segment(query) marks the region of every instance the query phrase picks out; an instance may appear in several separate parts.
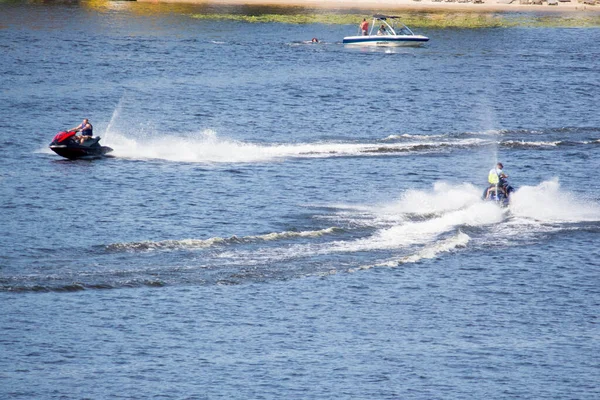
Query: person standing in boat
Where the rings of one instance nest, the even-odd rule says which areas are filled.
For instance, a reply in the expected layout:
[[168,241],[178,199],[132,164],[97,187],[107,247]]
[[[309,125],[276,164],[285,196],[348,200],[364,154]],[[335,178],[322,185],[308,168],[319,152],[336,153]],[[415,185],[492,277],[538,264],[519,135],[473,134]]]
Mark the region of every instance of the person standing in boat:
[[75,139],[81,143],[82,143],[87,139],[91,138],[93,135],[93,126],[92,126],[87,118],[85,118],[81,124],[69,130],[74,131],[76,131],[81,133],[81,135]]
[[363,20],[359,26],[363,36],[367,36],[368,34],[369,24],[364,17]]

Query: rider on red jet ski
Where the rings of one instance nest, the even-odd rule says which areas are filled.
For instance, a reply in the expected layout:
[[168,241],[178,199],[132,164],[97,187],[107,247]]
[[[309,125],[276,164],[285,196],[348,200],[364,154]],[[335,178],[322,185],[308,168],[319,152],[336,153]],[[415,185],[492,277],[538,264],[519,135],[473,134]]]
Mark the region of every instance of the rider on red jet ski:
[[93,126],[92,126],[87,118],[85,118],[81,124],[75,127],[70,129],[70,131],[76,131],[81,133],[81,135],[77,137],[73,138],[73,139],[77,141],[81,144],[86,140],[92,137],[93,135]]

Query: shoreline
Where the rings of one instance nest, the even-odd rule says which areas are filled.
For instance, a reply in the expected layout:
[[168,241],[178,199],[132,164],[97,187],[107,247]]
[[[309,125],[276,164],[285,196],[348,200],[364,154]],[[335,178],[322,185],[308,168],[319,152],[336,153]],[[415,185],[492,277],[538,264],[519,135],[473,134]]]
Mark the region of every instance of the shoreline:
[[564,1],[557,1],[557,5],[549,5],[547,0],[545,0],[538,5],[519,3],[533,0],[478,0],[483,3],[475,3],[471,0],[450,0],[437,1],[431,0],[301,0],[136,0],[140,3],[165,3],[228,6],[265,6],[297,8],[310,8],[320,10],[352,10],[373,12],[378,11],[442,12],[503,13],[573,14],[594,15],[600,14],[600,0],[584,0],[591,2],[596,2],[596,5],[586,4],[578,0]]

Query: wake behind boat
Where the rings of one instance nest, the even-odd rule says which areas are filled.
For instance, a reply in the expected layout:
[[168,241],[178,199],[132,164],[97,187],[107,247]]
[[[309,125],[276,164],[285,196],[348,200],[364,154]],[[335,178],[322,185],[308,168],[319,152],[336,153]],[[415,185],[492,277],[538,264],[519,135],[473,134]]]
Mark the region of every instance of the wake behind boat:
[[113,149],[99,144],[100,137],[91,137],[80,143],[74,139],[77,131],[65,131],[57,134],[49,146],[49,148],[59,155],[72,160],[77,159],[89,159],[102,157],[113,151]]
[[401,23],[398,16],[391,16],[375,14],[373,18],[370,30],[367,34],[344,37],[343,44],[348,45],[375,46],[419,46],[428,41],[429,37],[414,34],[407,26]]

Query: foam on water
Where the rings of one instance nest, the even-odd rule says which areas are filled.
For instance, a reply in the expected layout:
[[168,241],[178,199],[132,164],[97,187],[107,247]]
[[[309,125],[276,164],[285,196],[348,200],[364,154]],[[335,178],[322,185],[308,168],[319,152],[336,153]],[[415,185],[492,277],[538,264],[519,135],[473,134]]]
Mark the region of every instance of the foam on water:
[[[433,190],[409,190],[396,202],[375,207],[369,206],[341,207],[343,219],[352,220],[354,212],[361,219],[360,227],[370,226],[376,230],[365,237],[349,240],[338,240],[327,243],[298,245],[276,250],[271,248],[271,258],[280,260],[299,256],[384,250],[403,250],[414,247],[421,247],[413,257],[401,262],[414,262],[414,257],[422,258],[433,257],[440,252],[449,251],[454,248],[466,245],[470,237],[459,230],[463,227],[478,227],[498,224],[505,220],[507,211],[491,203],[480,201],[480,190],[469,184],[453,186],[445,182],[438,182],[433,185]],[[394,259],[392,263],[398,263],[406,257]],[[455,235],[456,230],[461,233]]]
[[[440,152],[455,148],[493,146],[491,158],[496,159],[498,146],[531,148],[536,147],[544,148],[555,147],[564,142],[558,141],[490,141],[486,139],[467,137],[448,137],[444,135],[415,135],[407,134],[390,136],[379,141],[370,143],[344,142],[284,143],[267,144],[247,142],[221,137],[214,131],[209,129],[199,132],[191,132],[180,136],[137,133],[135,137],[118,131],[113,120],[119,116],[121,104],[119,103],[105,131],[99,134],[102,138],[102,144],[113,148],[112,156],[124,158],[145,160],[153,159],[180,162],[205,163],[247,163],[280,161],[291,158],[321,158],[359,156],[374,156]],[[54,154],[45,146],[35,151],[38,153]],[[572,142],[576,144],[590,144],[585,142]],[[395,142],[389,141],[403,139]]]
[[494,204],[479,202],[461,209],[445,212],[440,216],[420,221],[407,221],[378,231],[370,237],[360,239],[350,242],[338,242],[333,246],[333,250],[351,252],[390,249],[398,249],[415,245],[425,245],[433,243],[441,236],[464,226],[485,226],[499,223],[503,220],[505,212]]
[[524,186],[520,188],[512,195],[511,200],[510,211],[513,216],[525,219],[538,221],[544,223],[555,223],[566,222],[570,223],[581,222],[600,221],[600,205],[591,201],[581,199],[572,193],[561,190],[558,177],[551,180],[543,182],[536,186]]
[[160,138],[152,137],[131,137],[115,132],[110,132],[110,141],[103,142],[114,149],[112,156],[135,159],[159,159],[178,162],[227,163],[267,162],[281,160],[288,158],[323,158],[345,156],[380,156],[388,153],[393,154],[408,152],[426,152],[437,151],[443,148],[458,146],[476,146],[482,143],[479,139],[465,139],[440,142],[418,140],[414,142],[386,144],[376,143],[359,143],[327,142],[279,144],[263,144],[251,143],[218,137],[215,131],[210,129],[180,137],[169,136]]
[[[399,201],[383,207],[381,211],[388,220],[397,219],[395,225],[379,230],[369,237],[347,242],[336,242],[332,249],[336,251],[362,251],[410,248],[411,253],[374,264],[360,267],[358,269],[370,268],[380,266],[396,266],[400,264],[417,262],[423,259],[433,258],[442,253],[465,247],[473,238],[460,229],[464,227],[494,227],[491,231],[486,229],[477,231],[476,241],[479,245],[510,246],[538,239],[539,235],[561,230],[566,228],[560,223],[569,223],[568,229],[572,229],[572,223],[600,221],[600,205],[590,201],[582,200],[572,193],[561,190],[558,178],[533,186],[524,186],[514,193],[509,208],[503,209],[493,204],[480,201],[480,190],[468,184],[451,187],[445,182],[435,183],[433,191],[408,190]],[[451,236],[447,235],[457,229],[458,233]],[[414,253],[411,246],[418,246]],[[406,218],[406,214],[412,215],[411,219]]]
[[361,226],[388,226],[395,223],[399,223],[408,219],[423,218],[439,215],[448,211],[460,209],[479,202],[481,197],[481,189],[467,183],[454,185],[444,181],[437,181],[432,186],[432,190],[421,190],[411,189],[402,194],[398,200],[389,203],[372,205],[340,204],[328,205],[337,211],[334,215],[317,216],[318,219],[341,221],[345,224]]
[[450,252],[456,249],[466,247],[470,240],[470,237],[459,230],[457,234],[446,239],[438,241],[426,246],[416,253],[405,256],[399,258],[395,258],[372,265],[365,265],[354,269],[350,269],[349,272],[354,272],[358,270],[362,270],[377,267],[394,267],[401,264],[414,263],[418,262],[424,259],[431,259],[436,257],[442,253]]
[[[398,201],[378,206],[339,206],[340,211],[336,215],[342,219],[351,220],[360,217],[360,227],[370,226],[377,229],[368,236],[350,240],[337,240],[327,243],[300,244],[281,249],[262,249],[259,256],[263,260],[280,260],[311,255],[389,250],[404,252],[408,249],[408,253],[370,266],[393,266],[403,263],[412,263],[463,247],[475,239],[475,246],[511,246],[528,241],[548,232],[564,229],[561,225],[548,227],[548,223],[600,221],[600,208],[597,204],[579,200],[572,194],[561,190],[557,180],[551,180],[534,187],[523,187],[514,193],[510,208],[501,208],[492,203],[481,201],[481,190],[470,184],[452,185],[445,182],[436,182],[431,190],[408,190]],[[462,230],[475,227],[477,234],[474,238]],[[253,257],[248,252],[245,256]]]
[[[446,182],[436,182],[429,190],[408,190],[397,201],[377,206],[369,205],[339,206],[330,218],[345,221],[360,220],[360,224],[344,224],[346,229],[331,227],[316,230],[275,232],[256,235],[156,241],[110,244],[105,249],[113,251],[184,250],[215,248],[214,257],[236,264],[251,265],[264,265],[298,258],[326,256],[335,254],[380,251],[399,253],[394,257],[381,261],[374,260],[370,266],[394,266],[430,258],[465,247],[472,242],[476,249],[482,246],[511,246],[537,239],[540,234],[563,229],[559,222],[600,221],[600,207],[596,204],[579,200],[572,194],[561,190],[557,180],[551,180],[536,186],[524,186],[514,193],[510,208],[501,208],[492,203],[481,201],[480,189],[470,184],[451,185]],[[353,232],[353,238],[342,238],[335,233]],[[236,247],[244,244],[254,244],[252,248]]]
[[440,181],[433,184],[433,191],[415,190],[409,190],[402,195],[399,201],[386,205],[381,206],[381,211],[388,215],[409,214],[416,214],[420,215],[433,214],[438,214],[446,211],[460,209],[477,202],[481,195],[481,190],[471,184],[466,183],[457,185],[453,185],[447,182]]
[[555,141],[535,141],[513,140],[508,140],[500,143],[504,146],[511,147],[555,147],[565,142],[559,140]]
[[205,239],[189,239],[139,242],[125,243],[117,243],[106,246],[106,250],[117,251],[139,251],[159,249],[199,249],[222,245],[240,243],[247,243],[259,241],[272,241],[296,238],[305,238],[318,237],[339,231],[341,229],[334,227],[313,231],[294,231],[276,232],[260,235],[243,236],[239,237],[234,235],[228,238],[216,237]]
[[433,190],[409,190],[398,201],[377,207],[369,206],[340,207],[343,218],[352,219],[352,213],[357,214],[362,219],[359,229],[364,228],[369,222],[374,231],[362,232],[363,237],[352,239],[341,239],[332,236],[333,241],[321,240],[317,242],[299,243],[284,246],[266,247],[251,250],[233,249],[220,255],[235,263],[243,260],[244,264],[259,265],[286,261],[299,258],[326,256],[345,253],[384,251],[385,257],[389,257],[389,251],[400,255],[383,261],[375,259],[373,263],[357,267],[349,267],[349,271],[380,266],[396,266],[403,263],[413,263],[467,246],[471,237],[461,229],[468,227],[479,227],[500,224],[506,219],[507,210],[499,207],[494,204],[481,201],[478,189],[468,184],[452,186],[444,182],[438,182],[433,185]]
[[415,254],[403,257],[396,262],[401,263],[414,263],[424,259],[430,259],[435,258],[438,254],[452,251],[458,248],[466,247],[470,240],[470,236],[458,230],[457,234],[449,238],[430,244]]
[[400,140],[404,139],[419,140],[428,140],[436,138],[444,138],[449,136],[445,134],[434,135],[430,135],[408,134],[397,134],[395,135],[390,135],[384,139],[382,140]]

